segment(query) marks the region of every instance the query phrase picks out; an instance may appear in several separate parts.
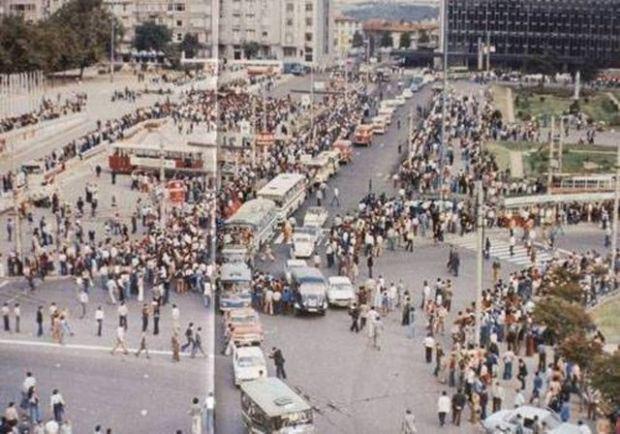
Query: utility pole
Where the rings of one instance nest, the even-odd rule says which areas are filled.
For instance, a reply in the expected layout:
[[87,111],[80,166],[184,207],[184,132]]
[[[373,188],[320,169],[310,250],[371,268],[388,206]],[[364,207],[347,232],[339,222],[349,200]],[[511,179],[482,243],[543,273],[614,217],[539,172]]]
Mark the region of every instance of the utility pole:
[[475,304],[476,308],[475,329],[475,336],[474,340],[476,347],[480,346],[480,340],[482,316],[483,266],[483,243],[484,235],[483,212],[483,194],[482,181],[478,180],[476,183],[476,189],[477,193],[476,197],[477,231],[477,258],[476,256],[477,272],[476,297]]
[[447,105],[448,67],[448,20],[447,1],[444,0],[443,16],[442,17],[444,23],[443,28],[443,81],[442,104],[441,143],[439,161],[439,167],[440,171],[439,176],[439,194],[440,198],[439,211],[442,212],[444,199],[443,194],[443,169],[445,149],[447,143],[446,138],[446,127]]
[[160,175],[159,173],[160,181],[161,194],[160,203],[160,222],[162,229],[165,222],[164,212],[165,213],[164,205],[165,197],[165,178],[164,155],[164,144],[163,139],[161,136],[159,140],[160,154]]
[[314,66],[312,63],[310,67],[311,79],[311,93],[310,91],[311,97],[310,105],[311,123],[310,121],[311,129],[311,142],[314,146],[315,142],[315,136],[314,113]]
[[617,159],[616,166],[615,187],[614,202],[613,215],[613,226],[611,248],[611,254],[610,275],[615,279],[616,275],[615,270],[615,265],[617,257],[617,250],[618,228],[618,211],[620,199],[620,145],[617,148]]
[[560,120],[558,148],[558,154],[557,158],[558,162],[558,173],[561,177],[562,172],[563,160],[563,155],[564,129],[564,116],[560,116]]
[[114,67],[115,55],[114,56],[115,47],[114,49],[115,43],[115,29],[116,25],[115,18],[113,18],[112,23],[111,33],[110,48],[110,82],[112,83],[114,80]]
[[548,171],[547,188],[547,193],[551,192],[553,176],[552,171],[552,165],[554,148],[555,132],[555,116],[551,116],[551,135],[549,143]]

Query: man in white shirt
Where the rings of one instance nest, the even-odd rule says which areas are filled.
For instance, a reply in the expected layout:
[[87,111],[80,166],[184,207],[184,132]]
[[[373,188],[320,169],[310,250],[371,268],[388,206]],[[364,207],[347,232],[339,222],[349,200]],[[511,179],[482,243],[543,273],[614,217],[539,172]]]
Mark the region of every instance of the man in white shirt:
[[113,356],[118,348],[122,349],[125,355],[126,353],[126,356],[129,352],[127,348],[125,334],[125,328],[122,326],[118,326],[117,329],[116,338],[116,342],[114,346],[111,351],[111,353]]
[[102,325],[104,318],[104,312],[101,306],[98,306],[98,307],[95,312],[95,319],[97,323],[97,336],[101,338],[102,332]]
[[446,391],[443,391],[441,396],[439,397],[437,402],[438,414],[440,426],[444,426],[446,417],[450,412],[451,408],[451,400]]

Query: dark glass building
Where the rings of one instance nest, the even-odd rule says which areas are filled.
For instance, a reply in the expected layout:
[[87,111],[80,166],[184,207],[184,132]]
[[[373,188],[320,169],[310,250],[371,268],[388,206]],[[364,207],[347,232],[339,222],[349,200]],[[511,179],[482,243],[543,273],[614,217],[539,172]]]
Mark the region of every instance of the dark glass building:
[[488,37],[494,50],[491,55],[493,65],[502,64],[515,67],[521,66],[530,60],[547,56],[552,57],[568,67],[595,63],[597,67],[620,67],[620,0],[444,0],[447,4],[449,53],[466,62],[472,67],[476,66],[480,40],[484,45]]

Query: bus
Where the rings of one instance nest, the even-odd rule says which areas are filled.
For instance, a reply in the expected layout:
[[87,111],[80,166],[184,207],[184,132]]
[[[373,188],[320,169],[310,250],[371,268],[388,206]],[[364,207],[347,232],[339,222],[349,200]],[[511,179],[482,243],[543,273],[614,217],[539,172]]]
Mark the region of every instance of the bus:
[[276,205],[278,213],[278,218],[279,222],[283,222],[286,218],[295,212],[302,204],[306,197],[306,191],[307,183],[305,175],[294,173],[284,173],[278,175],[274,178],[257,192],[257,197],[273,201]]
[[260,198],[256,198],[245,203],[224,223],[224,249],[230,249],[236,246],[240,246],[246,249],[250,257],[259,250],[263,244],[268,242],[273,236],[277,222],[278,210],[275,203],[271,200]]
[[158,145],[145,143],[139,144],[118,142],[112,145],[112,152],[108,158],[108,163],[110,170],[114,173],[129,174],[138,169],[153,171],[158,173],[163,163],[165,172],[184,172],[205,173],[205,168],[203,162],[203,151],[198,148],[192,147],[185,145],[166,145],[163,149]]
[[219,287],[219,309],[223,312],[231,309],[251,307],[251,286],[252,278],[251,271],[248,265],[243,262],[223,263],[220,270]]
[[286,384],[278,378],[270,377],[241,383],[241,399],[242,419],[248,433],[259,434],[284,434],[288,433],[305,434],[312,434],[316,432],[314,427],[312,407]]

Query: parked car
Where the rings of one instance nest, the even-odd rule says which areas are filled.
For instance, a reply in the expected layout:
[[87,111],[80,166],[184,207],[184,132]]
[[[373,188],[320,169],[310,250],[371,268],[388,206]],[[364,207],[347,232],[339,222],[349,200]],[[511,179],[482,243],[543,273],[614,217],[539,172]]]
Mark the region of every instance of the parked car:
[[228,327],[230,323],[234,327],[232,337],[235,346],[254,345],[260,345],[264,338],[264,334],[258,313],[252,308],[241,308],[237,309],[232,309],[224,313],[225,327]]
[[295,269],[300,268],[307,267],[308,265],[306,261],[302,259],[288,259],[285,264],[285,268],[284,272],[287,283],[291,284],[292,280],[292,274]]
[[294,310],[296,315],[300,313],[317,313],[324,315],[328,307],[326,298],[327,286],[327,281],[319,269],[312,267],[300,267],[294,269],[292,273],[292,285],[295,296]]
[[402,97],[406,99],[409,99],[413,97],[413,91],[409,88],[405,88],[402,93]]
[[322,227],[326,222],[329,216],[328,212],[325,208],[313,206],[308,208],[307,209],[304,217],[303,224],[304,227]]
[[238,386],[243,382],[245,382],[267,377],[267,368],[265,358],[262,350],[258,347],[236,347],[233,352],[232,361],[233,359],[233,374],[235,385]]
[[386,128],[387,124],[386,119],[384,116],[378,115],[380,116],[376,116],[372,119],[373,133],[376,134],[385,134],[386,132]]
[[533,430],[534,419],[537,415],[539,423],[545,422],[549,434],[580,434],[580,430],[578,426],[570,423],[563,423],[557,414],[549,409],[526,405],[513,409],[502,410],[492,414],[485,419],[482,424],[487,434],[511,434],[517,432],[518,422],[518,415],[522,416],[520,418],[523,429],[523,434],[532,434]]
[[348,307],[356,299],[355,290],[349,278],[345,276],[332,276],[328,278],[328,287],[327,292],[328,304],[331,306]]

